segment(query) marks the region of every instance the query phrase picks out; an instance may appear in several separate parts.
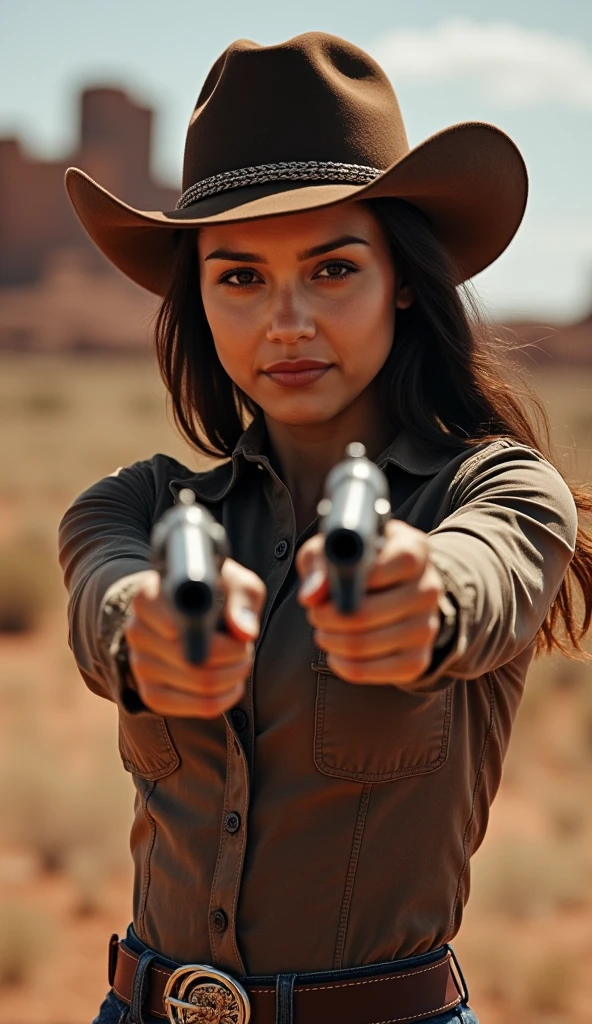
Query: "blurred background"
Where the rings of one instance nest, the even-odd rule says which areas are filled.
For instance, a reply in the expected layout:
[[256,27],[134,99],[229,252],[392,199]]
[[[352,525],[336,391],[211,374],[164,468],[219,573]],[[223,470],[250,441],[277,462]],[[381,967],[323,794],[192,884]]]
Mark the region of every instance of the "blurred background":
[[[144,209],[173,209],[179,194],[185,132],[199,89],[211,64],[231,40],[244,36],[266,45],[315,28],[347,37],[375,55],[393,79],[412,147],[437,130],[460,121],[489,121],[516,140],[530,169],[531,193],[525,220],[506,254],[473,282],[491,318],[513,330],[524,347],[519,360],[550,414],[559,467],[572,480],[591,481],[592,461],[592,5],[580,2],[438,0],[278,3],[267,0],[218,4],[182,0],[85,3],[78,0],[7,0],[0,17],[0,604],[0,1024],[80,1024],[91,1021],[107,989],[106,954],[110,932],[123,934],[131,916],[131,862],[128,840],[133,804],[132,784],[118,757],[116,707],[86,691],[67,645],[66,596],[57,559],[57,525],[66,508],[85,487],[118,467],[163,451],[196,468],[203,465],[175,432],[150,344],[155,300],[113,269],[89,243],[66,200],[62,175],[75,164],[127,202]],[[555,657],[539,659],[531,670],[485,843],[473,860],[473,890],[456,945],[481,1024],[552,1022],[563,1024],[590,1019],[592,964],[592,667]]]

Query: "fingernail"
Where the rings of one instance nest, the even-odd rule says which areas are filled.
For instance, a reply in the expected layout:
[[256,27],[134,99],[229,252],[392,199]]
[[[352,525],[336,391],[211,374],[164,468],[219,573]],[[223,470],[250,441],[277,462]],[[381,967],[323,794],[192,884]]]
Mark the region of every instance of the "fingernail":
[[245,607],[240,607],[235,614],[235,618],[242,630],[254,635],[258,632],[258,618],[252,609]]
[[320,588],[325,578],[324,570],[316,569],[306,577],[301,586],[299,592],[301,597],[306,598]]

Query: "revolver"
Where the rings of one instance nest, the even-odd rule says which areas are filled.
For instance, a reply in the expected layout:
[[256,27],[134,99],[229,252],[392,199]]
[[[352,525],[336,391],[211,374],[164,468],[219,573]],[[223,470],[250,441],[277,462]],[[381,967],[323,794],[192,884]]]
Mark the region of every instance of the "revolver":
[[195,665],[203,663],[208,657],[213,631],[225,631],[223,615],[224,594],[220,576],[222,564],[230,553],[225,528],[216,521],[209,511],[195,502],[195,494],[187,487],[179,492],[179,503],[166,511],[159,521],[153,526],[150,539],[152,567],[160,573],[162,594],[168,602],[174,619],[181,633],[184,655],[188,662]]
[[387,476],[365,455],[365,446],[359,442],[351,442],[346,449],[346,458],[332,468],[325,479],[324,495],[317,506],[317,512],[321,518],[319,529],[324,535],[329,587],[332,603],[341,614],[349,615],[356,611],[364,593],[366,577],[384,541],[384,527],[391,514]]

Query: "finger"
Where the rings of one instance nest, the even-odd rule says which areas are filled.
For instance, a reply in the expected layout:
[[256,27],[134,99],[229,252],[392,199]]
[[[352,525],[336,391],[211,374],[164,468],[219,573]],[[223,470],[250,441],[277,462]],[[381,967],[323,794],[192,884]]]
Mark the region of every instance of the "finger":
[[403,621],[364,633],[334,633],[318,629],[315,633],[315,644],[330,654],[350,660],[364,660],[382,657],[420,647],[432,646],[439,630],[440,618],[438,614],[424,612]]
[[443,588],[439,577],[430,575],[418,585],[414,582],[364,594],[357,611],[351,615],[341,615],[329,600],[317,606],[307,608],[307,619],[312,626],[334,633],[361,633],[399,622],[427,610],[436,609]]
[[137,619],[155,633],[170,641],[178,638],[179,632],[169,607],[162,594],[160,574],[156,570],[152,570],[143,581],[140,588],[133,597],[130,603],[130,622]]
[[[148,654],[165,664],[175,668],[180,672],[186,673],[193,668],[200,668],[200,666],[191,666],[186,658],[180,635],[176,636],[173,641],[154,632],[139,620],[128,622],[124,630],[130,651]],[[214,631],[211,636],[210,645],[207,661],[208,666],[215,668],[230,666],[253,654],[253,641],[242,641],[226,633]]]
[[353,661],[332,655],[327,655],[327,665],[333,673],[347,682],[359,684],[400,685],[415,681],[423,675],[431,663],[432,657],[432,648],[420,647],[384,658],[361,661]]
[[317,604],[327,598],[329,594],[326,561],[324,553],[324,535],[317,534],[307,540],[299,549],[296,555],[296,566],[301,582],[297,597],[300,604],[305,606]]
[[243,640],[253,640],[259,635],[261,616],[267,593],[266,586],[257,574],[228,557],[222,566],[221,579],[225,593],[224,616],[227,627],[232,635]]
[[210,696],[226,691],[248,676],[251,666],[251,658],[245,658],[241,661],[220,668],[204,667],[192,667],[178,668],[148,653],[130,651],[130,667],[139,686],[153,685],[199,696]]
[[324,537],[322,533],[318,533],[305,541],[298,550],[295,557],[295,563],[301,582],[315,569],[322,566],[324,557]]
[[425,570],[429,555],[427,536],[424,532],[396,519],[391,519],[385,524],[384,543],[377,553],[375,560],[366,578],[366,590],[380,589],[419,578]]
[[200,697],[190,695],[164,687],[150,686],[146,687],[140,695],[145,704],[157,714],[171,716],[210,718],[217,717],[240,701],[244,693],[245,685],[242,681],[221,694]]

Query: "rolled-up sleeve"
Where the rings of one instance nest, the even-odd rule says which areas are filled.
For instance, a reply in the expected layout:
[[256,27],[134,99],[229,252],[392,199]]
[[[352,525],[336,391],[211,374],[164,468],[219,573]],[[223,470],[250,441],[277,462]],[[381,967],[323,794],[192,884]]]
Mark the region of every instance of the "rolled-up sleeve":
[[95,483],[76,498],[61,519],[58,532],[58,556],[68,594],[68,643],[85,684],[95,693],[124,706],[128,710],[150,713],[135,692],[131,676],[120,654],[126,647],[121,642],[131,600],[150,568],[150,538],[155,502],[155,487],[151,459],[118,470]]
[[453,638],[415,685],[418,691],[445,686],[454,678],[475,679],[511,661],[533,641],[555,598],[574,553],[577,529],[577,510],[570,490],[557,470],[537,451],[505,439],[493,443],[471,457],[453,485],[452,512],[427,536],[432,560],[442,576],[447,596],[456,606],[456,626]]

